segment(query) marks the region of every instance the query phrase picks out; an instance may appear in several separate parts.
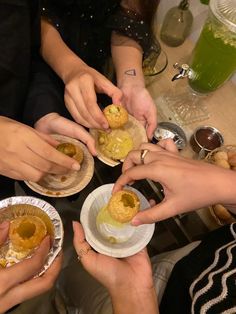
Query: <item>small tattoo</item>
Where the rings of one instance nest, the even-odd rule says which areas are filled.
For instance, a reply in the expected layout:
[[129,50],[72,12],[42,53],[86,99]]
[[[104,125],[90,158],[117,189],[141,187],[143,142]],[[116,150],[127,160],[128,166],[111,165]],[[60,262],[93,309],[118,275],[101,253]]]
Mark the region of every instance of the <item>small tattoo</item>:
[[130,76],[136,76],[136,70],[134,69],[130,69],[126,71],[123,73]]

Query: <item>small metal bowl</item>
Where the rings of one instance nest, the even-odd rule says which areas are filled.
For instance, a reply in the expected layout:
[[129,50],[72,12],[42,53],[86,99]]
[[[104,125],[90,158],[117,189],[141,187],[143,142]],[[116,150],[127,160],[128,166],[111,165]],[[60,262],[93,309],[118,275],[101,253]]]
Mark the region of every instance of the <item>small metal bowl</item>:
[[152,143],[156,144],[157,143],[161,140],[169,138],[173,139],[178,149],[181,150],[186,146],[187,140],[186,136],[182,128],[175,124],[170,122],[160,122],[154,133],[153,140],[152,138]]

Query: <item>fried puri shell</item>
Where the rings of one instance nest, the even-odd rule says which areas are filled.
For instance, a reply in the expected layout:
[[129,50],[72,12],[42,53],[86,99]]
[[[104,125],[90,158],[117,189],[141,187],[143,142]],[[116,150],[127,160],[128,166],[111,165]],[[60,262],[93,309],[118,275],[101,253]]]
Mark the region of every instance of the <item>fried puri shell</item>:
[[121,190],[114,194],[111,198],[108,203],[108,210],[112,218],[117,221],[121,223],[126,223],[130,221],[138,212],[140,208],[140,201],[138,197],[133,191],[125,190]]
[[47,234],[47,228],[45,222],[39,217],[31,215],[27,216],[18,217],[11,221],[10,225],[9,234],[9,238],[11,242],[13,247],[16,251],[20,251],[29,250],[35,248],[40,245],[42,241]]
[[104,114],[108,122],[110,128],[112,129],[116,129],[121,127],[127,123],[128,121],[128,113],[126,109],[120,105],[111,104],[104,109]]
[[83,159],[83,151],[80,147],[75,145],[71,143],[61,143],[57,146],[57,150],[66,155],[70,157],[75,159],[80,164],[82,163]]

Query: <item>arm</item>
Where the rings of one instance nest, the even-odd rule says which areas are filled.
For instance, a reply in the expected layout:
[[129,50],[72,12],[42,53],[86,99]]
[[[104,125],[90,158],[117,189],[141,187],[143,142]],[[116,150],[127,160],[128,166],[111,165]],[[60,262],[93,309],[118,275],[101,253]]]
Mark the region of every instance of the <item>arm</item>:
[[81,167],[79,165],[74,159],[62,154],[55,149],[55,147],[58,143],[47,135],[36,131],[28,126],[8,118],[0,116],[0,150],[1,154],[0,165],[0,174],[12,178],[19,180],[39,181],[45,173],[60,174],[66,173],[69,169],[77,170]]
[[115,314],[158,314],[157,297],[153,283],[151,265],[147,252],[144,250],[128,258],[118,259],[107,256],[94,252],[86,241],[82,227],[79,223],[73,221],[74,237],[74,245],[76,250],[85,269],[103,285],[107,288],[110,294],[114,311]]
[[[156,107],[150,95],[145,87],[145,82],[142,68],[143,56],[143,51],[144,47],[141,47],[141,42],[139,42],[139,37],[145,37],[148,27],[145,23],[140,13],[136,14],[135,12],[140,12],[141,8],[137,7],[133,7],[133,1],[122,1],[122,5],[126,9],[136,10],[129,17],[128,12],[125,21],[134,21],[136,22],[131,22],[124,26],[124,30],[121,26],[124,20],[121,17],[118,25],[113,26],[118,30],[113,31],[112,36],[112,48],[111,46],[113,62],[115,67],[118,87],[122,90],[124,96],[123,101],[129,112],[137,118],[143,125],[147,127],[147,134],[150,139],[157,124],[157,116]],[[140,31],[137,30],[136,25],[145,25],[145,27]],[[127,37],[124,37],[125,33],[127,33]],[[147,35],[151,36],[151,32]],[[146,41],[145,44],[147,46]]]
[[108,128],[108,123],[99,107],[97,103],[96,92],[100,93],[104,93],[111,97],[114,103],[119,103],[121,98],[121,91],[116,87],[107,79],[101,74],[83,62],[63,41],[59,33],[51,24],[44,20],[42,20],[42,46],[41,50],[42,56],[63,81],[65,85],[65,92],[64,97],[66,106],[75,121],[87,127],[104,128]]
[[[135,216],[132,222],[135,226],[144,223],[149,223],[169,218],[178,214],[200,208],[216,204],[230,204],[230,210],[235,212],[236,204],[236,172],[213,165],[203,161],[198,161],[181,157],[176,151],[172,150],[168,146],[167,150],[159,145],[147,144],[142,144],[141,149],[147,149],[149,150],[145,157],[144,164],[140,163],[140,150],[132,151],[128,156],[123,165],[123,173],[117,181],[114,188],[114,192],[120,189],[126,184],[133,181],[147,178],[160,183],[163,187],[165,195],[163,201],[150,209],[139,213]],[[171,144],[169,140],[170,147],[175,143]]]
[[[38,295],[42,294],[52,288],[61,268],[62,256],[57,257],[53,264],[41,277],[33,277],[40,272],[46,260],[50,246],[50,240],[48,236],[47,238],[43,240],[40,246],[31,258],[26,259],[14,265],[7,268],[0,268],[0,313],[3,313],[12,307]],[[9,227],[9,222],[0,223],[0,246],[6,241]]]

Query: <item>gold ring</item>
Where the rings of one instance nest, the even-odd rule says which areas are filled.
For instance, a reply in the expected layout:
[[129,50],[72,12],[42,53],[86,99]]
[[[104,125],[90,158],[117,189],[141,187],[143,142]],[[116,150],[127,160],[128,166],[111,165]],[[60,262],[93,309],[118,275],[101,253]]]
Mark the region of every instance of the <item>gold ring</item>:
[[141,163],[142,164],[144,164],[144,159],[146,155],[149,151],[148,149],[143,149],[142,148],[140,157]]
[[80,249],[78,253],[78,257],[77,257],[79,262],[80,261],[81,261],[83,257],[83,256],[87,255],[90,250],[93,250],[91,249],[93,248],[89,247],[86,249]]

